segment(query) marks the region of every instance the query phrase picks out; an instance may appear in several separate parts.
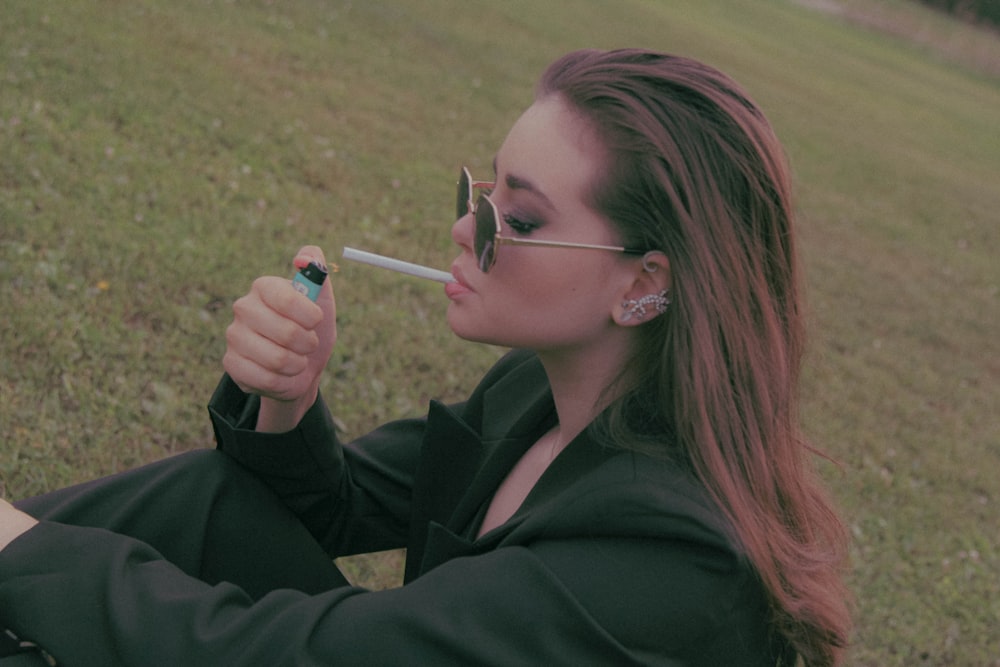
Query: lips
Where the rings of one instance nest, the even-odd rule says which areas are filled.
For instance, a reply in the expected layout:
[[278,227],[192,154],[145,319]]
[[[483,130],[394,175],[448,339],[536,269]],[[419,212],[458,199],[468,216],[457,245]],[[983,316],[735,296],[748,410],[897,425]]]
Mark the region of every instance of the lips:
[[452,264],[451,268],[451,272],[456,282],[448,283],[445,286],[445,292],[448,297],[453,299],[465,293],[471,293],[475,291],[466,281],[461,270],[458,266],[457,262]]
[[465,279],[464,274],[459,266],[457,262],[454,262],[450,268],[452,274],[455,278],[458,283],[467,289],[472,289],[468,282]]

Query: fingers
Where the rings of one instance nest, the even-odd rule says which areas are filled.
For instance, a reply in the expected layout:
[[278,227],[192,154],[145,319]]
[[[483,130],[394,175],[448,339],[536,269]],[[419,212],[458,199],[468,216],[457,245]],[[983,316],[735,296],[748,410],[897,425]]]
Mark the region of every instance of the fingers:
[[314,333],[312,344],[305,342],[297,342],[303,338],[295,336],[297,341],[294,345],[281,343],[253,328],[237,317],[226,331],[227,353],[250,360],[257,366],[271,373],[286,376],[293,376],[305,370],[308,362],[308,356],[315,348],[317,343]]
[[[248,294],[236,301],[233,306],[234,319],[226,332],[227,349],[223,361],[224,369],[243,391],[283,401],[296,401],[313,394],[336,340],[336,309],[330,280],[325,281],[316,303],[293,289],[290,279],[276,277],[263,277],[255,280]],[[304,246],[296,256],[293,263],[299,270],[311,262],[326,263],[322,252],[317,246]]]
[[223,358],[223,367],[226,372],[243,392],[272,398],[283,401],[289,401],[294,400],[304,393],[309,387],[302,374],[292,375],[276,372],[272,369],[261,365],[254,358],[241,355],[229,348]]
[[234,319],[226,332],[227,348],[223,363],[224,368],[243,390],[252,393],[283,398],[311,382],[310,364],[311,356],[316,353],[320,340],[316,327],[322,322],[324,314],[321,308],[296,292],[286,279],[265,276],[256,280],[248,294],[235,302],[233,307]]
[[280,344],[290,344],[301,338],[304,333],[311,333],[324,318],[323,308],[297,292],[286,279],[273,277],[262,277],[255,281],[248,295],[234,303],[234,311],[237,317],[243,317],[250,323],[260,328],[260,333]]

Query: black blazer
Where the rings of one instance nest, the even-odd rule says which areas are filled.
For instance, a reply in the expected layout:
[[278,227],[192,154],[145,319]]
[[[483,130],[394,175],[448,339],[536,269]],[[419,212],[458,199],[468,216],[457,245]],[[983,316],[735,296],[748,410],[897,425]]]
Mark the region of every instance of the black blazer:
[[0,577],[31,577],[30,550],[78,552],[31,582],[52,589],[52,598],[131,599],[134,612],[129,619],[110,619],[98,613],[82,617],[97,641],[116,642],[115,636],[155,631],[162,637],[176,637],[176,665],[776,665],[782,644],[770,635],[766,598],[753,572],[734,545],[718,512],[692,477],[667,462],[601,445],[584,431],[553,461],[512,519],[477,540],[476,533],[493,492],[525,450],[555,422],[554,408],[546,377],[536,356],[516,351],[499,362],[465,403],[449,407],[433,402],[426,418],[394,422],[344,446],[337,440],[332,418],[319,400],[294,431],[282,435],[252,432],[257,403],[225,377],[210,405],[219,447],[259,475],[293,510],[332,556],[406,546],[405,585],[376,593],[348,587],[315,596],[279,590],[254,603],[225,586],[210,587],[175,571],[141,543],[111,534],[95,541],[86,529],[42,524],[19,540],[16,563],[0,559]]

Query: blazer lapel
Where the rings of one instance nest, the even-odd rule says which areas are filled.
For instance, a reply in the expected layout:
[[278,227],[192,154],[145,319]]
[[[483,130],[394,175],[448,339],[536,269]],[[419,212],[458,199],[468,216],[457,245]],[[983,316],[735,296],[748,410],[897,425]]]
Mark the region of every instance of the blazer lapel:
[[572,440],[552,462],[541,476],[511,519],[515,521],[525,514],[537,509],[560,494],[572,485],[578,482],[590,471],[598,467],[611,457],[621,453],[621,450],[603,446],[592,438],[586,430]]
[[517,438],[536,433],[541,420],[554,411],[554,405],[547,377],[539,359],[533,358],[514,369],[487,390],[483,397],[482,420],[482,440],[487,443]]
[[543,505],[608,458],[613,453],[598,444],[585,432],[576,437],[553,462],[536,484],[522,505],[504,525],[478,541],[471,535],[471,524],[513,466],[540,435],[555,424],[556,416],[550,389],[541,364],[536,360],[514,370],[484,392],[481,421],[482,435],[448,407],[432,402],[418,476],[419,482],[414,489],[414,514],[406,576],[407,581],[448,559],[485,548],[496,543],[523,521],[527,514]]
[[[428,541],[428,533],[450,532],[459,535],[463,534],[478,510],[532,441],[531,433],[547,415],[553,414],[553,405],[544,371],[536,360],[517,367],[483,393],[480,424],[470,424],[454,410],[436,401],[431,401],[413,492],[411,527],[405,576],[406,581],[440,561],[432,552],[438,549]],[[481,423],[484,434],[477,433]]]
[[426,428],[412,493],[410,525],[404,580],[409,581],[421,572],[428,539],[428,526],[444,522],[461,498],[468,483],[476,473],[483,457],[483,446],[477,433],[448,407],[436,401],[432,401],[428,413]]
[[458,532],[464,531],[512,468],[539,436],[554,424],[556,416],[548,381],[538,360],[533,364],[518,368],[488,390],[484,396],[482,445],[484,457],[481,465],[446,524],[452,530]]

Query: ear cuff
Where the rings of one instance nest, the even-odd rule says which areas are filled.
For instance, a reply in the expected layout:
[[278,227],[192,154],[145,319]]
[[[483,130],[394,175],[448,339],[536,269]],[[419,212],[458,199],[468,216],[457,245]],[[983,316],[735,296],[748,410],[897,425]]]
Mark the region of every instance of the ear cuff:
[[626,300],[621,303],[624,310],[621,320],[624,322],[632,320],[634,318],[640,321],[646,316],[649,307],[653,307],[658,315],[666,312],[668,304],[670,303],[669,290],[665,289],[657,294],[649,294],[637,300],[633,299]]

